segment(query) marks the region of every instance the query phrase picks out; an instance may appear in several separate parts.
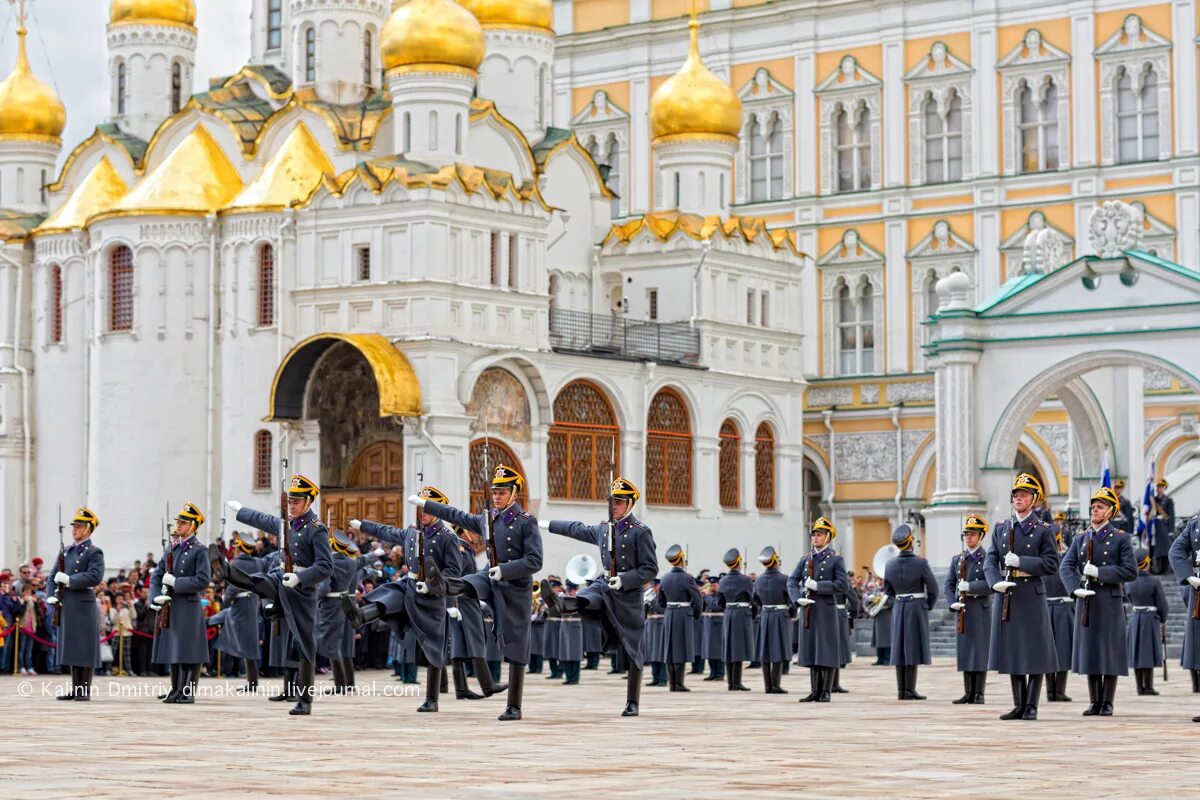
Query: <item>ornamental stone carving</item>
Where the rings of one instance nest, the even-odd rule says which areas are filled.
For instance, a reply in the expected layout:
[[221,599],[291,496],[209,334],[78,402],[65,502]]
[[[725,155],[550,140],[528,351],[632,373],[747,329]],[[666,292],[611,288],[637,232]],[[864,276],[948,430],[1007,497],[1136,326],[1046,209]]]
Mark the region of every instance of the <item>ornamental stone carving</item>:
[[836,472],[835,479],[839,481],[879,481],[896,480],[896,437],[894,433],[880,432],[878,433],[853,433],[839,434],[836,439]]
[[1092,212],[1089,222],[1089,242],[1093,250],[1102,258],[1121,258],[1127,250],[1138,249],[1144,226],[1141,210],[1121,201],[1106,201]]
[[853,397],[852,388],[847,386],[838,387],[812,387],[808,388],[807,402],[808,406],[823,406],[848,405],[852,403]]
[[889,402],[914,401],[932,401],[934,397],[934,381],[924,381],[906,382],[887,384],[887,398]]

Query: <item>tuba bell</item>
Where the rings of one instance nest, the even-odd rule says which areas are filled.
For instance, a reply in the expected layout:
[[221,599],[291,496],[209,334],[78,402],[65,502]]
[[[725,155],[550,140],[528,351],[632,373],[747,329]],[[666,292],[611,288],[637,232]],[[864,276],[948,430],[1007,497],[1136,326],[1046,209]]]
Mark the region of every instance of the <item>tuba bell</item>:
[[578,554],[570,559],[565,566],[564,579],[579,586],[585,586],[599,574],[600,566],[595,558],[587,554]]

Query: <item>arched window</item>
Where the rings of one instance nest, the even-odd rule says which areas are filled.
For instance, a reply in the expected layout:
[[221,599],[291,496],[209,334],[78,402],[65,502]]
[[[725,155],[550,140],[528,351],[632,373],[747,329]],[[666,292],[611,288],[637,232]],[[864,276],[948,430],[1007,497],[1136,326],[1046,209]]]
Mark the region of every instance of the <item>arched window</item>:
[[432,110],[429,115],[429,127],[428,150],[438,150],[438,113]]
[[539,128],[546,124],[546,110],[549,80],[547,66],[543,65],[539,69],[536,97],[537,106],[536,109],[536,123]]
[[806,530],[810,529],[813,522],[825,513],[824,504],[824,497],[821,484],[820,475],[813,463],[806,457],[803,462],[802,475],[802,489],[804,497],[806,521],[807,526]]
[[282,4],[283,0],[268,0],[267,9],[267,49],[272,50],[277,50],[281,47],[282,31]]
[[718,480],[720,504],[722,508],[733,509],[740,507],[740,452],[741,440],[739,428],[734,420],[728,418],[722,423],[719,433],[719,469]]
[[609,169],[606,181],[607,187],[617,196],[612,200],[611,209],[611,217],[617,217],[620,213],[619,196],[621,192],[620,175],[620,144],[615,133],[610,133],[607,138],[605,152],[602,158],[596,160],[607,165]]
[[456,114],[455,119],[455,155],[462,155],[462,114]]
[[1133,75],[1123,66],[1118,69],[1116,77],[1116,114],[1118,149],[1118,162],[1126,163],[1158,159],[1159,135],[1157,76],[1151,64],[1147,63],[1137,75]]
[[783,125],[778,114],[773,114],[769,122],[767,138],[767,146],[768,170],[770,182],[769,195],[771,199],[779,199],[783,197],[784,165],[784,148]]
[[547,447],[547,484],[549,497],[562,499],[603,501],[608,497],[610,462],[615,462],[611,468],[614,473],[620,472],[619,431],[611,404],[596,385],[586,381],[574,381],[560,391],[553,404],[553,423],[550,429]]
[[837,164],[837,191],[842,192],[870,189],[871,182],[870,111],[864,102],[859,102],[854,109],[850,110],[841,105],[835,113],[833,123]]
[[783,143],[782,124],[777,114],[772,114],[763,122],[756,113],[752,118],[748,129],[750,170],[751,174],[750,195],[751,201],[778,199],[783,196]]
[[844,283],[837,289],[838,305],[838,322],[839,334],[838,341],[840,357],[839,365],[841,375],[868,374],[874,370],[874,305],[873,288],[869,282],[864,282],[857,291]]
[[957,92],[952,90],[951,98],[943,113],[932,93],[927,93],[922,109],[925,139],[925,183],[935,183],[960,180],[962,176],[962,102]]
[[1016,100],[1019,117],[1018,123],[1021,153],[1021,172],[1032,172],[1057,169],[1059,165],[1058,140],[1058,112],[1057,87],[1051,77],[1047,76],[1037,90],[1024,80],[1018,84]]
[[317,52],[315,28],[310,27],[305,30],[305,81],[310,82],[315,81],[316,73],[316,52]]
[[47,202],[47,171],[42,168],[40,175],[39,191],[40,203],[44,206]]
[[674,208],[679,209],[681,201],[681,177],[680,172],[676,171],[673,178],[674,202]]
[[755,475],[756,507],[761,511],[771,511],[775,509],[775,476],[774,435],[770,426],[766,423],[761,423],[756,430],[755,439]]
[[49,276],[48,296],[49,304],[49,323],[48,338],[51,343],[61,343],[63,339],[63,318],[64,312],[62,267],[54,264],[50,269]]
[[178,112],[182,105],[182,68],[179,62],[172,63],[171,78],[171,107],[172,113]]
[[665,388],[657,393],[651,402],[647,416],[646,493],[647,503],[686,506],[692,503],[692,438],[687,407],[681,395],[673,389]]
[[255,490],[266,490],[272,488],[272,434],[267,430],[259,430],[254,434],[253,453],[253,486]]
[[[485,472],[484,439],[477,439],[470,444],[470,470],[469,474],[470,490],[470,508],[473,513],[482,513],[485,488],[490,487],[491,475]],[[497,464],[504,464],[518,471],[527,481],[522,495],[519,501],[525,508],[529,507],[531,491],[527,476],[516,454],[502,442],[494,438],[487,439],[488,449],[487,467],[493,472]]]
[[108,330],[113,331],[132,331],[134,316],[133,296],[134,278],[134,268],[132,252],[129,247],[122,245],[112,250],[109,256],[109,321]]
[[124,62],[119,62],[117,68],[117,89],[116,93],[117,99],[117,114],[122,115],[126,113],[127,75],[127,70]]
[[371,30],[366,30],[364,34],[363,55],[363,81],[364,85],[369,86],[373,85],[373,67],[372,44],[372,34]]
[[258,253],[258,326],[272,326],[275,322],[275,273],[273,245],[263,243],[260,247]]
[[750,164],[750,198],[751,202],[766,200],[768,196],[768,187],[766,143],[763,138],[762,127],[759,122],[757,115],[752,115],[750,121],[747,132],[748,144],[748,157]]

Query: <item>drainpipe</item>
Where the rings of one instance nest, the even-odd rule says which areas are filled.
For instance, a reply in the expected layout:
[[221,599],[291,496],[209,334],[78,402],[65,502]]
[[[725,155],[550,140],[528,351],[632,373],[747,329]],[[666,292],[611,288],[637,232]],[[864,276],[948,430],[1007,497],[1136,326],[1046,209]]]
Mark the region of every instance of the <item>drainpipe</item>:
[[428,432],[426,427],[427,417],[424,415],[418,418],[418,435],[425,439],[438,454],[440,456],[444,456],[444,452]]
[[902,430],[900,424],[900,415],[903,403],[890,407],[892,422],[895,428],[896,444],[896,494],[894,499],[897,512],[897,525],[902,524],[904,517],[902,502],[903,494],[903,465],[902,442]]
[[22,436],[23,448],[22,513],[21,524],[23,551],[21,556],[23,560],[31,557],[31,548],[30,507],[32,495],[32,439],[29,415],[29,371],[20,363],[20,347],[22,331],[23,311],[22,305],[24,277],[25,269],[21,263],[0,251],[0,256],[16,270],[17,277],[13,308],[13,328],[11,344],[12,352],[12,366],[19,376],[22,410]]
[[830,437],[829,457],[830,465],[830,482],[826,500],[830,510],[829,515],[831,522],[836,526],[835,512],[833,504],[834,500],[836,480],[836,449],[835,432],[831,422],[834,409],[828,409],[822,412],[823,423]]

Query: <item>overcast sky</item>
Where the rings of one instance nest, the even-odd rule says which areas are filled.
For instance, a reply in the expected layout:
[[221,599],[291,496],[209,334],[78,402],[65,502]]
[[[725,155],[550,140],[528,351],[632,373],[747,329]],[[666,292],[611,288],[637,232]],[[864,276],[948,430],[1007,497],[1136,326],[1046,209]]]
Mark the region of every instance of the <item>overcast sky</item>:
[[[30,18],[28,42],[32,67],[38,76],[55,87],[66,106],[67,122],[60,161],[106,117],[108,109],[107,53],[105,28],[109,12],[110,0],[27,0]],[[206,89],[208,77],[234,72],[249,59],[249,0],[197,0],[199,39],[196,56],[194,91]],[[14,64],[16,41],[15,6],[8,0],[0,0],[0,76],[7,76]]]

